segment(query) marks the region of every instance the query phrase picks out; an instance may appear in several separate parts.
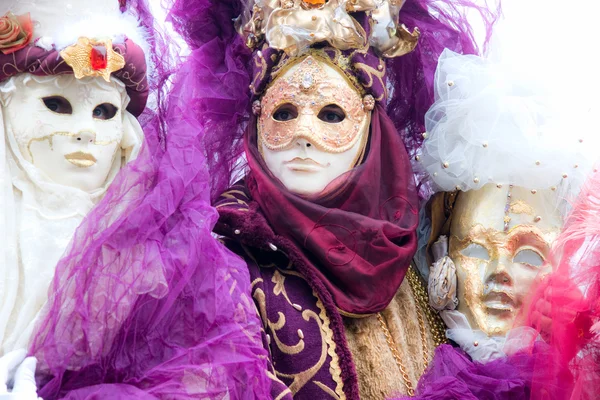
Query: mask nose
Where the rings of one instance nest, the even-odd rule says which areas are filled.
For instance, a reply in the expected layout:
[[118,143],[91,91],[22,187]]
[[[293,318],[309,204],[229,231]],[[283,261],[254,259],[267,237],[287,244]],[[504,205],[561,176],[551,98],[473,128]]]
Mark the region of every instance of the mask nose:
[[510,270],[511,261],[505,258],[507,257],[501,257],[498,261],[494,263],[490,263],[486,272],[486,291],[491,290],[498,287],[512,287],[514,284],[514,278]]
[[95,134],[92,132],[88,130],[84,130],[79,132],[73,137],[73,140],[79,144],[90,144],[95,142]]
[[308,149],[313,147],[314,146],[310,141],[305,138],[297,138],[296,141],[296,146],[300,146],[301,148]]

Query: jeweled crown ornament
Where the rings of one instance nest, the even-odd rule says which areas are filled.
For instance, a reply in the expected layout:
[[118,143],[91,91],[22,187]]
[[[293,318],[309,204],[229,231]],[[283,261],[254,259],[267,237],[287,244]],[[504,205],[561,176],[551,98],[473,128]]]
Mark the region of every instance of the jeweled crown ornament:
[[114,77],[124,83],[131,100],[126,108],[134,115],[139,115],[145,107],[148,95],[147,68],[151,66],[146,28],[140,24],[133,8],[129,9],[125,6],[125,1],[113,0],[36,0],[35,5],[31,1],[17,0],[3,0],[0,6],[0,28],[0,82],[20,73],[27,72],[33,75],[44,76],[71,73],[78,79],[87,78],[101,78],[108,82]]
[[[284,51],[292,56],[300,54],[303,49],[320,42],[327,42],[332,46],[341,50],[355,49],[373,47],[384,57],[397,57],[411,52],[417,45],[420,32],[416,28],[412,33],[398,21],[399,13],[404,1],[400,0],[255,0],[249,21],[240,29],[249,47],[255,48],[265,39],[270,47]],[[363,11],[369,19],[371,28],[368,34],[352,14]]]
[[142,46],[146,53],[147,47],[143,30],[131,15],[127,15],[121,12],[122,2],[115,0],[79,1],[61,0],[57,1],[37,0],[34,7],[31,2],[18,0],[5,0],[0,8],[0,12],[7,10],[14,15],[31,15],[34,28],[30,44],[48,51],[55,49],[69,66],[73,68],[74,74],[78,79],[85,77],[101,77],[108,81],[112,73],[121,70],[125,65],[125,58],[113,49],[113,45],[122,43],[128,39]]
[[122,69],[125,65],[124,57],[113,50],[112,44],[112,40],[92,40],[88,38],[82,37],[78,39],[77,43],[61,51],[61,56],[69,66],[73,68],[74,75],[78,79],[85,77],[101,77],[109,82],[111,73]]

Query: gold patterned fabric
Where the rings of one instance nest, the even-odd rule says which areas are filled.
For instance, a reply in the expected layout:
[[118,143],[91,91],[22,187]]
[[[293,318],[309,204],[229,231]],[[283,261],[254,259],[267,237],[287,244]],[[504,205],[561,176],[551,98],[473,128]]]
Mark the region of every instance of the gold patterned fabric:
[[[413,395],[412,390],[416,389],[417,383],[433,356],[435,348],[445,340],[443,321],[429,309],[423,284],[412,269],[409,275],[404,281],[395,297],[387,308],[380,314],[358,319],[345,317],[346,335],[352,354],[357,371],[361,399],[382,400],[397,395]],[[385,333],[391,336],[392,344],[391,346]],[[403,374],[407,375],[405,380]]]

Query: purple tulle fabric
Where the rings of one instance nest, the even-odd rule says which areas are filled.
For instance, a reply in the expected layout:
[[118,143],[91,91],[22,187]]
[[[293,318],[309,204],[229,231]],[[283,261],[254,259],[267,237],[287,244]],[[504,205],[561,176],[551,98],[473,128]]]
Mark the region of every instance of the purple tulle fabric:
[[568,400],[573,386],[563,383],[570,382],[570,373],[564,364],[557,362],[554,348],[542,341],[536,341],[531,348],[484,364],[472,361],[468,355],[461,350],[450,345],[442,345],[436,349],[433,361],[420,380],[414,397],[400,397],[394,400],[527,400],[531,399],[532,389],[543,387],[543,396],[534,398],[549,400]]
[[[175,0],[169,16],[174,28],[184,37],[193,50],[187,68],[196,71],[197,76],[188,83],[193,86],[195,96],[190,99],[190,109],[195,112],[207,134],[205,144],[211,175],[212,198],[214,199],[243,175],[245,164],[240,162],[240,157],[243,153],[242,138],[250,113],[250,91],[251,73],[249,69],[251,53],[235,30],[233,21],[241,14],[249,0]],[[400,11],[400,20],[411,29],[418,27],[421,32],[419,44],[414,52],[398,58],[386,60],[389,80],[392,88],[386,111],[403,137],[409,155],[414,155],[421,143],[424,130],[424,114],[433,102],[433,80],[438,58],[445,47],[460,53],[477,53],[471,28],[466,17],[466,10],[475,10],[482,17],[483,25],[489,32],[498,14],[469,0],[450,1],[420,0],[407,0]]]
[[[137,159],[122,169],[99,204],[94,208],[78,228],[65,254],[57,266],[55,276],[48,293],[48,301],[43,319],[37,325],[29,352],[38,357],[39,395],[45,399],[198,399],[245,399],[268,398],[270,384],[266,374],[266,353],[261,343],[260,322],[251,299],[249,274],[243,261],[228,251],[211,234],[218,215],[210,205],[210,179],[203,147],[205,132],[191,116],[184,100],[195,92],[180,79],[164,104],[159,100],[158,114],[148,112],[143,115],[145,142]],[[154,88],[159,92],[170,68],[156,55]],[[140,10],[147,12],[146,2],[133,3]],[[161,40],[156,35],[154,46]]]
[[[431,365],[420,380],[414,397],[400,397],[394,400],[406,400],[410,399],[425,400],[528,400],[528,380],[526,376],[522,376],[518,367],[509,363],[505,358],[484,364],[474,362],[462,351],[449,345],[442,345],[436,349],[435,355]],[[519,363],[527,362],[530,358],[520,355]]]

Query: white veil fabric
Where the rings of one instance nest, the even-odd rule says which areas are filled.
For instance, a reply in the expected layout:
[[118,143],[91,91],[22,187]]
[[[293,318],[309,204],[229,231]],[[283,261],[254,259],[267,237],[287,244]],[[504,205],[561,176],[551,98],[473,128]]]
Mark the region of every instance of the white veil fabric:
[[600,110],[600,83],[595,77],[600,54],[591,47],[596,33],[594,20],[600,11],[600,5],[590,1],[559,2],[506,0],[502,2],[503,17],[496,25],[485,57],[463,56],[447,51],[441,55],[436,75],[436,102],[426,117],[427,135],[421,155],[421,165],[433,180],[435,189],[445,191],[478,189],[489,183],[514,185],[536,190],[558,187],[566,197],[575,192],[599,155],[600,132],[593,112]]
[[[12,132],[6,129],[5,118],[0,107],[0,237],[2,244],[0,248],[0,342],[0,354],[5,354],[13,349],[27,348],[36,323],[47,300],[49,286],[54,276],[55,267],[68,246],[77,228],[90,210],[101,199],[107,188],[125,163],[135,159],[143,142],[143,131],[137,119],[123,108],[123,142],[114,159],[108,178],[102,187],[90,193],[77,188],[54,183],[47,176],[24,157]],[[0,85],[0,91],[4,94],[14,89],[14,77]],[[31,77],[43,81],[51,81],[55,77]],[[130,100],[122,87],[124,105]],[[120,81],[113,79],[112,85],[124,86]]]
[[[600,153],[600,130],[594,113],[600,109],[600,83],[595,78],[599,55],[590,42],[597,36],[593,19],[597,17],[600,6],[585,1],[551,4],[537,0],[519,1],[503,1],[504,18],[495,29],[486,57],[457,54],[447,50],[441,55],[435,77],[435,102],[426,115],[427,134],[416,165],[426,171],[436,192],[445,192],[477,190],[491,184],[501,187],[512,185],[525,188],[534,193],[550,190],[554,195],[547,205],[564,218],[590,173],[596,169]],[[443,313],[450,329],[446,335],[461,346],[473,359],[485,362],[508,354],[518,347],[514,342],[508,343],[510,350],[505,350],[504,339],[485,338],[481,331],[472,331],[464,316],[448,307]],[[427,226],[423,225],[424,238],[419,242],[422,250],[429,238]],[[419,265],[419,269],[427,279],[429,273],[429,265]],[[425,256],[417,259],[424,264]],[[535,338],[529,331],[525,336]]]

